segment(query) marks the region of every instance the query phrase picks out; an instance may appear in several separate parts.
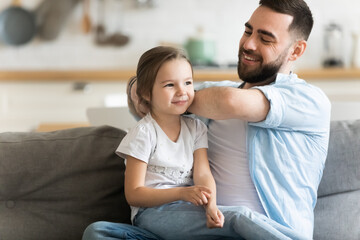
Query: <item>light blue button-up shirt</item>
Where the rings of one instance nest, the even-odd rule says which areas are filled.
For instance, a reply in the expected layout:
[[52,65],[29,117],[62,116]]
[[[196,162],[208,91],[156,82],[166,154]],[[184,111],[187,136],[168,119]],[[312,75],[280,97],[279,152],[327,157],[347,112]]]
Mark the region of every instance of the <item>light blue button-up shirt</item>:
[[[317,198],[317,189],[321,179],[327,154],[330,123],[330,102],[324,93],[318,88],[309,84],[298,78],[296,74],[278,74],[276,80],[270,85],[255,87],[263,92],[270,103],[270,110],[265,120],[261,122],[248,124],[247,145],[250,174],[264,209],[268,217],[283,225],[291,228],[308,238],[312,238],[314,217],[313,213]],[[198,89],[213,86],[227,86],[238,87],[239,83],[224,81],[219,83],[207,82],[198,87]]]

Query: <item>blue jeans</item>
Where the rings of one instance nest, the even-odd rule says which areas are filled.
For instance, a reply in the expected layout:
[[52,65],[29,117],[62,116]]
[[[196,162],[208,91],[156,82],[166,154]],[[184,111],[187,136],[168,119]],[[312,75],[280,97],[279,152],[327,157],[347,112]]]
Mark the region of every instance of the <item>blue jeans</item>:
[[189,239],[203,240],[220,239],[242,239],[255,240],[259,239],[274,240],[304,240],[306,239],[289,228],[283,226],[261,214],[252,211],[246,207],[232,206],[219,206],[219,208],[225,216],[225,222],[223,228],[218,228],[210,229],[206,227],[206,220],[204,208],[201,206],[196,206],[190,203],[180,201],[156,207],[140,209],[134,220],[135,226],[124,224],[104,222],[98,222],[91,225],[84,232],[83,240],[104,239],[139,239],[143,240],[166,239],[178,240]]

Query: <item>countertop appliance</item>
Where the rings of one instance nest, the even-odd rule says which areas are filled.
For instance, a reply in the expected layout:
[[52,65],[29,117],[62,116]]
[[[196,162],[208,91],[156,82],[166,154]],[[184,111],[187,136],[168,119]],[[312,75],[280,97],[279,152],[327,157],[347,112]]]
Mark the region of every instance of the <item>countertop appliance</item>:
[[331,23],[325,27],[324,38],[324,58],[323,63],[324,67],[343,67],[344,63],[343,62],[343,46],[342,42],[343,38],[343,33],[342,29],[340,25],[333,23]]

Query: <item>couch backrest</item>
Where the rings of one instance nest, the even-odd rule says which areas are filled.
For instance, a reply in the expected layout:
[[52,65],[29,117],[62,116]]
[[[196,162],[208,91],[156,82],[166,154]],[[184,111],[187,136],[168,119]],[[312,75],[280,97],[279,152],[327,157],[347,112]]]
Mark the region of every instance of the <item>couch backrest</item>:
[[336,240],[340,239],[353,240],[360,240],[360,120],[349,121],[335,121],[331,122],[331,126],[329,144],[328,154],[325,166],[323,177],[318,190],[318,201],[315,210],[315,221],[314,240]]
[[0,133],[0,239],[40,239],[53,240],[80,239],[84,230],[90,223],[100,220],[123,222],[130,222],[130,210],[125,200],[123,188],[124,174],[124,161],[114,153],[125,132],[115,128],[105,126],[103,127],[88,127],[44,133]]
[[[124,197],[123,184],[125,167],[122,159],[113,153],[125,135],[124,131],[111,127],[103,126],[71,129],[47,133],[0,133],[0,239],[10,240],[15,239],[50,239],[54,240],[81,239],[82,232],[90,223],[101,220],[130,223],[130,209]],[[314,240],[336,240],[340,239],[355,240],[360,239],[360,120],[356,121],[339,121],[331,123],[329,149],[323,177],[319,187],[319,198],[315,210],[315,221]]]

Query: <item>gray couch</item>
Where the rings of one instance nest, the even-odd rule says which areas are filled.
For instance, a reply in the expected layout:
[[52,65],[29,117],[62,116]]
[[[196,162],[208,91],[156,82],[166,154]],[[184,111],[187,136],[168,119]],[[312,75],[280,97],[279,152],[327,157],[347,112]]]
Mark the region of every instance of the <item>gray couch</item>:
[[[25,240],[29,239],[38,240],[44,239],[51,240],[81,239],[82,233],[88,224],[95,221],[102,220],[129,223],[130,210],[124,197],[123,185],[124,177],[124,161],[113,153],[125,133],[121,130],[109,126],[96,127],[78,128],[47,133],[0,133],[0,240]],[[329,240],[333,239],[360,240],[360,120],[358,121],[348,121],[332,122],[329,150],[324,176],[319,188],[319,198],[315,211],[315,228],[314,239],[319,240],[323,239]]]

